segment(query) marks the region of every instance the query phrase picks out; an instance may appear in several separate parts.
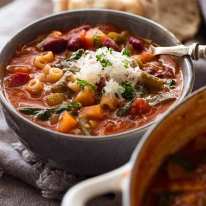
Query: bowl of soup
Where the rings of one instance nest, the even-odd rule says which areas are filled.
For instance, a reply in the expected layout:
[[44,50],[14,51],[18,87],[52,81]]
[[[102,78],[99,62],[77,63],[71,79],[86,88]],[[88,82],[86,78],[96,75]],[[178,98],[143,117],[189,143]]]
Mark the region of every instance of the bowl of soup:
[[128,163],[118,169],[100,176],[90,179],[75,186],[66,193],[61,206],[73,205],[78,206],[86,205],[86,202],[96,196],[110,192],[122,191],[123,195],[123,199],[122,204],[126,206],[139,206],[143,205],[150,206],[181,206],[185,205],[189,206],[204,205],[206,196],[205,189],[206,160],[205,162],[206,146],[206,111],[205,107],[206,99],[206,86],[187,98],[175,108],[167,112],[156,125],[147,132],[141,140]]
[[153,56],[151,48],[158,45],[167,46],[179,44],[178,40],[168,31],[159,25],[147,19],[122,12],[107,10],[80,10],[57,14],[41,19],[23,29],[10,40],[3,49],[0,56],[1,68],[1,100],[6,119],[9,125],[18,134],[19,138],[30,150],[43,158],[48,159],[73,173],[95,174],[104,172],[114,168],[126,162],[140,137],[153,122],[173,105],[182,100],[191,90],[193,82],[193,72],[190,58],[178,58],[168,55]]

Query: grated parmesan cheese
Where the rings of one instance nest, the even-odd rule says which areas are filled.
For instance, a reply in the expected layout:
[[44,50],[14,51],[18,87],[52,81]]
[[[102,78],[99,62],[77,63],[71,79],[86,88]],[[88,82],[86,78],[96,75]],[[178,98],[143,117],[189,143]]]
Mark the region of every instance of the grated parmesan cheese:
[[101,65],[100,63],[96,61],[96,56],[95,52],[91,51],[89,51],[85,54],[87,55],[83,55],[76,63],[76,65],[79,69],[80,67],[80,71],[76,73],[77,78],[88,81],[89,82],[93,84],[94,84],[98,83],[101,77],[102,70]]
[[120,98],[120,95],[124,92],[124,88],[118,83],[112,79],[110,79],[110,80],[106,82],[106,84],[104,88],[104,91],[106,95],[112,95],[112,96],[117,94]]
[[104,88],[105,93],[114,95],[115,94],[120,94],[123,92],[120,85],[123,82],[128,81],[135,85],[138,82],[140,70],[138,66],[132,68],[132,59],[121,52],[114,51],[114,50],[104,47],[103,48],[99,48],[96,52],[87,50],[83,56],[75,62],[75,66],[80,67],[80,71],[76,73],[76,77],[80,79],[85,80],[93,84],[97,84],[100,80],[102,76],[103,77],[108,80]]

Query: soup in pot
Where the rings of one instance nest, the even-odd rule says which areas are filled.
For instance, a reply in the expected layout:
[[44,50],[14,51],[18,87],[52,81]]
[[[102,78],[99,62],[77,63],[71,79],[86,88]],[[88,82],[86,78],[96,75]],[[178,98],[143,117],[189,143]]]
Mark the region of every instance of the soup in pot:
[[196,138],[177,153],[171,156],[164,162],[159,170],[153,179],[152,183],[148,191],[145,196],[144,205],[147,206],[206,206],[206,155],[206,135],[203,135]]

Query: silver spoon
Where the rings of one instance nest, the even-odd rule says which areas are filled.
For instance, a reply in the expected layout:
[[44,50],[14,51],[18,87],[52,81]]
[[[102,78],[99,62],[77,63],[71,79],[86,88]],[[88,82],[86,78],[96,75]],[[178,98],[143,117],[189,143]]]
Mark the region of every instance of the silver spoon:
[[194,60],[198,60],[200,58],[206,58],[206,45],[199,45],[198,43],[194,43],[190,45],[182,45],[166,47],[152,47],[152,51],[154,55],[167,54],[173,55],[176,56],[189,56]]

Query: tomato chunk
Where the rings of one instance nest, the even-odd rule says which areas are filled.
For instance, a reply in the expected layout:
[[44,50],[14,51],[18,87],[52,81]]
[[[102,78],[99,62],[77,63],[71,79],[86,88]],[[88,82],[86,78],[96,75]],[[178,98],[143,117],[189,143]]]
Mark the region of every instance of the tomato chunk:
[[17,74],[12,74],[9,78],[9,86],[11,87],[15,87],[23,85],[27,83],[30,79],[30,77],[28,73],[15,73]]
[[98,47],[103,44],[104,41],[108,38],[106,34],[105,34],[100,30],[96,28],[92,28],[94,29],[90,29],[86,32],[84,42],[84,47],[88,49],[89,49],[93,48]]
[[151,107],[150,106],[146,100],[142,98],[136,98],[132,104],[131,107],[130,113],[133,114],[144,114],[150,111]]

